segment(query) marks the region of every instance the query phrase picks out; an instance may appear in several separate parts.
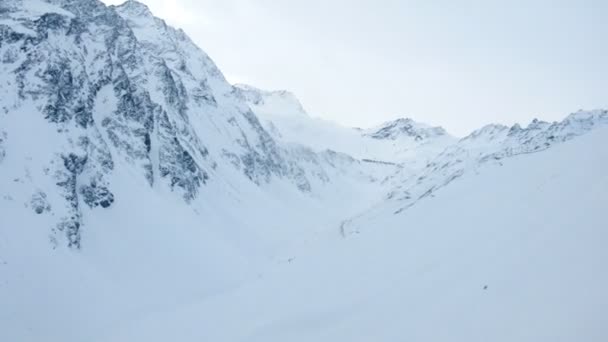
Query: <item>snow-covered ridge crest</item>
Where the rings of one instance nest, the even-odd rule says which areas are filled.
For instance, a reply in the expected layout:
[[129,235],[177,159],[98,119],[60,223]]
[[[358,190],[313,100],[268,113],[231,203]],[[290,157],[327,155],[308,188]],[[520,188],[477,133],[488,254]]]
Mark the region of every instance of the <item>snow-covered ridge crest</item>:
[[[457,140],[440,127],[434,127],[405,118],[391,121],[370,129],[364,129],[348,127],[326,120],[306,114],[293,94],[283,91],[267,91],[246,85],[235,85],[235,92],[245,100],[260,119],[262,124],[266,129],[277,141],[288,144],[296,144],[304,146],[318,152],[329,150],[347,154],[359,160],[380,165],[391,165],[401,167],[409,173],[414,173],[430,159]],[[276,103],[282,103],[282,105],[272,105]]]
[[241,84],[235,84],[234,87],[236,93],[250,105],[256,114],[263,116],[306,116],[308,115],[300,102],[294,94],[285,90],[266,91],[249,85]]
[[121,12],[123,15],[127,15],[131,17],[152,17],[154,16],[147,5],[141,2],[134,0],[127,0],[122,4],[116,7],[121,8]]
[[[598,127],[608,125],[608,110],[593,110],[591,111],[580,111],[569,115],[560,122],[547,123],[534,118],[524,129],[518,123],[510,127],[494,124],[486,126],[461,139],[458,143],[448,147],[431,162],[417,180],[404,182],[404,184],[412,184],[410,189],[405,191],[405,195],[399,198],[418,200],[411,190],[417,193],[422,195],[446,185],[469,170],[478,168],[489,162],[498,162],[503,159],[523,154],[534,153],[542,151],[586,133]],[[414,202],[402,207],[402,211]],[[392,193],[390,198],[396,194]]]
[[523,128],[518,123],[511,127],[497,124],[489,124],[471,133],[454,144],[449,146],[430,161],[425,167],[414,174],[402,170],[392,177],[391,183],[396,185],[386,196],[385,201],[379,203],[367,212],[355,218],[346,220],[342,226],[345,235],[357,231],[362,225],[358,222],[370,217],[381,215],[399,214],[410,208],[426,198],[433,196],[439,191],[468,173],[477,172],[486,165],[507,162],[509,158],[524,154],[538,153],[582,135],[597,128],[608,126],[608,110],[599,110],[581,111],[569,115],[560,122],[549,123],[535,119]]
[[448,134],[443,127],[434,127],[421,123],[417,122],[410,118],[400,118],[395,120],[386,122],[374,128],[366,130],[364,135],[375,139],[386,139],[395,140],[401,137],[409,137],[419,141],[425,139],[449,135]]

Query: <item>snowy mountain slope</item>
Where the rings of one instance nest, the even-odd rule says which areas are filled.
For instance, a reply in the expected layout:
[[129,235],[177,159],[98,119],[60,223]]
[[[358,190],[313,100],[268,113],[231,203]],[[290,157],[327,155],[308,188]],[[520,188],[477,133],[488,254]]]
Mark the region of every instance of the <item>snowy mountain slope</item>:
[[[277,340],[509,340],[572,340],[577,328],[590,341],[607,335],[597,312],[606,302],[604,268],[606,181],[606,143],[607,111],[577,112],[560,123],[533,122],[527,128],[490,125],[459,141],[442,130],[402,118],[367,130],[347,128],[308,116],[293,94],[229,85],[211,59],[183,33],[152,15],[146,6],[133,0],[110,8],[95,0],[3,0],[0,7],[0,341]],[[486,303],[479,298],[495,289],[500,291]],[[577,317],[566,321],[567,309],[574,309]],[[435,325],[448,327],[444,336],[436,329]]]
[[559,144],[541,153],[521,154],[499,163],[486,164],[478,173],[467,173],[440,192],[399,215],[378,216],[366,222],[373,227],[347,239],[336,236],[293,256],[293,262],[277,265],[243,287],[209,298],[189,303],[170,311],[152,313],[127,325],[103,341],[163,340],[176,339],[183,341],[217,340],[234,341],[399,341],[403,340],[426,341],[602,341],[608,334],[604,309],[608,305],[606,264],[608,257],[605,245],[608,240],[604,211],[608,198],[608,150],[596,147],[608,144],[608,127],[604,125],[581,137]]
[[[226,108],[236,102],[242,108],[247,105],[256,110],[263,110],[264,113],[286,115],[306,115],[302,106],[293,94],[285,91],[263,92],[263,98],[252,100],[251,97],[262,91],[251,87],[233,87],[226,82],[223,76],[212,61],[180,30],[176,30],[168,26],[160,19],[153,16],[145,6],[135,1],[128,1],[123,5],[115,8],[133,30],[139,42],[151,50],[151,55],[160,56],[179,75],[186,89],[194,89],[191,96],[195,99],[214,102],[220,101],[221,96],[206,94],[211,90],[216,91],[220,90],[227,100]],[[256,143],[256,146],[269,145],[269,154],[277,156],[278,160],[261,161],[265,164],[278,163],[277,175],[290,177],[300,190],[321,192],[327,189],[323,186],[332,180],[331,174],[338,173],[342,176],[363,177],[376,177],[374,172],[367,174],[366,170],[378,169],[378,166],[361,168],[354,164],[336,170],[334,165],[344,163],[345,159],[335,154],[328,154],[322,151],[317,155],[307,150],[298,148],[294,149],[290,146],[277,146],[260,126],[256,118],[252,117],[249,109],[245,107],[249,120],[254,122],[257,135],[263,139],[264,143]],[[218,139],[212,139],[213,142],[218,142],[217,146],[209,146],[210,151],[222,151],[222,156],[232,162],[237,161],[237,165],[246,164],[242,157],[240,162],[234,158],[235,154],[226,150],[225,132],[219,131]],[[192,126],[205,125],[205,122],[198,118],[192,122]],[[298,161],[308,160],[308,167],[302,168]],[[201,128],[199,135],[208,136],[211,135]],[[232,139],[240,144],[238,134],[234,134]],[[209,115],[210,109],[204,108],[205,117]],[[336,156],[337,161],[327,156]],[[233,125],[232,117],[227,120]],[[200,81],[201,74],[206,76]]]
[[[213,192],[210,187],[238,189],[244,177],[263,188],[290,182],[295,189],[319,197],[321,193],[332,194],[325,186],[339,186],[341,179],[331,182],[333,176],[373,179],[375,175],[365,173],[375,167],[358,168],[357,161],[335,168],[346,160],[334,154],[317,154],[280,145],[266,132],[245,102],[241,99],[207,55],[197,47],[182,31],[174,29],[152,15],[146,6],[133,0],[117,7],[108,7],[95,0],[57,0],[46,2],[34,0],[11,0],[1,4],[0,47],[1,65],[0,98],[3,158],[11,158],[6,167],[0,169],[2,196],[19,197],[19,202],[33,208],[29,214],[48,214],[46,218],[53,242],[61,245],[65,235],[70,246],[79,247],[87,209],[110,210],[117,199],[111,180],[120,167],[129,169],[133,178],[144,180],[153,188],[168,188],[187,203],[203,206],[226,197],[225,191]],[[31,143],[30,136],[36,136],[45,145]],[[306,159],[307,168],[299,164]]]
[[300,102],[293,93],[284,90],[278,91],[265,91],[249,85],[241,84],[234,84],[235,90],[242,99],[247,102],[255,113],[264,117],[271,116],[286,116],[290,117],[295,116],[306,116],[308,115]]
[[517,155],[541,152],[569,140],[593,130],[608,125],[608,111],[604,110],[587,111],[580,111],[572,114],[560,122],[548,123],[534,119],[525,129],[516,124],[510,128],[502,125],[488,125],[463,138],[455,144],[448,147],[414,176],[410,173],[399,172],[389,183],[398,185],[386,195],[386,200],[377,204],[370,210],[345,221],[342,226],[346,235],[358,231],[360,227],[369,227],[366,223],[356,223],[366,216],[373,217],[396,214],[404,211],[437,192],[464,175],[471,172],[478,172],[479,168],[489,163],[496,163],[501,164],[503,160]]
[[[293,94],[283,91],[264,91],[251,86],[239,84],[234,87],[247,102],[261,120],[262,124],[277,140],[307,146],[317,151],[322,151],[328,149],[348,154],[360,160],[370,160],[397,163],[407,163],[425,158],[440,152],[447,146],[457,141],[441,127],[433,127],[416,122],[411,119],[399,119],[365,130],[341,126],[332,122],[309,116],[304,110]],[[278,98],[282,98],[280,105],[276,105]]]
[[293,246],[312,239],[333,227],[346,215],[353,215],[385,192],[375,177],[383,165],[367,164],[334,151],[315,152],[305,147],[278,144],[264,129],[246,103],[241,100],[210,59],[181,32],[166,25],[141,4],[134,1],[110,8],[95,0],[69,1],[12,0],[0,2],[0,255],[0,340],[91,340],[143,314],[234,288],[289,252]]

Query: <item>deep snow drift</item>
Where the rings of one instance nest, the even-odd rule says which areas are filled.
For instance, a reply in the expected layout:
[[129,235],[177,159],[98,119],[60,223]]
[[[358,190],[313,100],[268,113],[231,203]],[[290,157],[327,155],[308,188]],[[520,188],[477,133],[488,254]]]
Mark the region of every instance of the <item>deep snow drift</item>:
[[172,28],[135,0],[110,8],[95,0],[7,0],[0,2],[0,341],[403,341],[537,341],[606,340],[608,336],[603,310],[608,306],[607,244],[608,144],[608,111],[575,112],[559,123],[535,121],[524,127],[489,125],[460,140],[442,129],[404,118],[367,129],[348,128],[310,116],[294,95],[286,91],[266,91],[244,85],[231,86],[210,58],[180,30]]

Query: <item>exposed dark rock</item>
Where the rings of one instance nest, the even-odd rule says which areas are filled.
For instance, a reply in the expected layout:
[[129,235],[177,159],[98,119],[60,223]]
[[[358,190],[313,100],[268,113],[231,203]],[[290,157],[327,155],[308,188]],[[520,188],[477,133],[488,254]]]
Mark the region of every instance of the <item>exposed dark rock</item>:
[[6,132],[2,131],[0,131],[0,162],[1,164],[6,155],[6,150],[4,146],[7,139],[8,135]]
[[80,174],[84,169],[84,167],[87,161],[87,156],[79,156],[71,152],[68,156],[62,156],[64,166],[71,174],[76,175]]
[[90,184],[85,186],[80,187],[80,192],[82,195],[83,200],[89,207],[94,208],[98,206],[105,208],[109,208],[114,201],[114,195],[107,187],[103,186],[98,186],[94,181]]
[[51,208],[50,204],[47,199],[47,195],[43,192],[39,191],[35,193],[31,197],[30,201],[30,205],[36,214],[41,214],[45,212],[50,212]]

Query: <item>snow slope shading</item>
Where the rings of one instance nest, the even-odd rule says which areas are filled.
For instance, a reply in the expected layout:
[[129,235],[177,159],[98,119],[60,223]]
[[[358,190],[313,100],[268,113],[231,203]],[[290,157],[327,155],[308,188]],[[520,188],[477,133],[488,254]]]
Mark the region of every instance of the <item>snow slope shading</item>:
[[606,271],[608,231],[604,217],[608,198],[608,150],[596,148],[608,144],[608,130],[604,128],[540,154],[519,156],[500,164],[486,165],[476,174],[467,175],[401,215],[378,217],[367,223],[375,228],[344,239],[329,239],[294,256],[292,262],[277,265],[235,291],[185,305],[174,311],[150,315],[107,341],[162,340],[173,338],[184,341],[209,340],[246,341],[443,341],[603,341],[608,335],[607,317],[603,313],[608,304],[608,275]]

